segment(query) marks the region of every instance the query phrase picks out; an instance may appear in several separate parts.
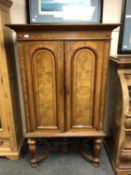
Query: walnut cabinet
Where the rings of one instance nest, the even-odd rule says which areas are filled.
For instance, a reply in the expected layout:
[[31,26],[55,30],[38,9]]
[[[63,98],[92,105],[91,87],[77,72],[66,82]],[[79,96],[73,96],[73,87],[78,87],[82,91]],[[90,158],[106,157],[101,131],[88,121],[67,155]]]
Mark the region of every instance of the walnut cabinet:
[[14,52],[13,41],[11,35],[11,30],[5,26],[6,23],[10,23],[10,18],[9,9],[13,3],[9,0],[0,0],[0,157],[4,156],[14,160],[19,158],[19,155],[23,139],[21,120],[21,115],[19,102],[18,89],[16,73],[15,59]]
[[[21,72],[21,76],[23,87],[23,91],[25,106],[25,116],[27,129],[26,132],[26,136],[28,139],[29,147],[32,153],[32,158],[31,163],[35,166],[38,160],[35,156],[37,138],[41,137],[45,138],[54,137],[83,137],[92,138],[94,141],[94,152],[92,159],[95,165],[99,165],[99,154],[103,138],[105,134],[103,130],[104,105],[107,74],[110,42],[111,36],[111,31],[119,25],[115,24],[48,24],[43,25],[7,25],[16,31],[19,57],[19,65]],[[84,152],[83,153],[87,158],[88,156]]]

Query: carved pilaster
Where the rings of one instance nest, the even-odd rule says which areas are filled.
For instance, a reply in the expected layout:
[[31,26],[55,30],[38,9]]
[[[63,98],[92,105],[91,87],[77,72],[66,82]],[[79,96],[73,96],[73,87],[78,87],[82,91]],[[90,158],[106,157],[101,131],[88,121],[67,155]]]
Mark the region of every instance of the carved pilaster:
[[104,140],[100,138],[96,138],[98,139],[95,139],[94,144],[94,166],[97,166],[95,167],[99,166],[100,162],[100,158],[101,148],[103,141]]
[[126,98],[127,103],[123,112],[123,119],[124,117],[123,126],[124,138],[122,144],[120,148],[120,155],[119,168],[122,169],[131,169],[131,70],[129,69],[122,70],[124,69],[120,70],[119,69],[119,73],[121,81],[122,84],[121,84],[123,88],[122,87],[123,93],[123,99]]

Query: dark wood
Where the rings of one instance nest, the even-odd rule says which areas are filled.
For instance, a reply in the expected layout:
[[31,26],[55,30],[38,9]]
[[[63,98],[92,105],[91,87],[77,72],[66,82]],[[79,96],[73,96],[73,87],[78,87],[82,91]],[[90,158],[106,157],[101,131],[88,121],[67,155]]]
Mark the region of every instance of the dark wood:
[[101,148],[103,141],[103,139],[101,138],[96,138],[95,140],[94,138],[93,148],[92,154],[88,152],[87,148],[87,144],[92,144],[89,142],[93,139],[88,139],[84,140],[82,144],[81,145],[81,150],[80,148],[81,153],[85,159],[93,163],[94,166],[97,167],[100,165],[100,158]]
[[61,145],[62,143],[62,150],[61,148],[62,152],[67,153],[68,151],[68,139],[67,138],[63,138]]
[[99,138],[98,137],[95,141],[94,139],[94,166],[98,167],[100,164],[100,158],[98,157],[100,157],[102,142],[103,144],[103,139]]
[[131,110],[130,104],[131,106],[130,98],[131,92],[130,94],[131,84],[131,57],[129,56],[119,56],[115,58],[112,57],[110,61],[109,78],[108,88],[107,93],[107,102],[106,121],[109,131],[109,136],[106,140],[106,147],[108,151],[111,158],[112,163],[115,170],[116,174],[121,175],[126,175],[131,174],[131,121],[131,114],[130,110]]
[[31,159],[31,163],[33,167],[36,167],[37,166],[36,153],[36,143],[35,139],[28,139],[28,143],[30,152],[32,157]]
[[36,167],[38,163],[46,159],[48,155],[50,150],[48,142],[44,140],[42,140],[44,145],[42,145],[47,147],[47,150],[39,156],[36,156],[37,147],[36,146],[36,140],[31,138],[29,138],[27,142],[29,146],[29,148],[31,155],[31,163],[32,167]]
[[48,31],[87,31],[91,30],[90,31],[94,30],[97,31],[97,30],[102,31],[110,31],[121,25],[117,23],[107,24],[103,24],[105,23],[101,24],[95,23],[91,24],[85,23],[55,23],[47,24],[49,23],[45,24],[47,23],[43,24],[34,24],[36,25],[30,24],[25,25],[23,24],[11,24],[11,25],[9,24],[5,25],[12,29],[16,31],[17,32],[21,32],[19,31],[24,32],[30,32],[28,31],[32,32],[32,28],[33,28],[33,32]]
[[[105,135],[103,130],[104,112],[104,106],[108,65],[109,50],[111,35],[111,30],[118,26],[117,24],[73,24],[52,24],[48,25],[7,25],[17,32],[17,36],[19,59],[19,65],[21,72],[25,109],[25,117],[27,129],[26,132],[26,137],[30,139],[60,137],[64,137],[63,150],[67,152],[67,138],[76,137],[85,137],[94,140],[94,152],[91,156],[95,165],[99,165],[99,158],[102,140]],[[31,148],[34,158],[35,144],[33,141],[33,147],[31,144]],[[36,163],[36,158],[34,162]]]

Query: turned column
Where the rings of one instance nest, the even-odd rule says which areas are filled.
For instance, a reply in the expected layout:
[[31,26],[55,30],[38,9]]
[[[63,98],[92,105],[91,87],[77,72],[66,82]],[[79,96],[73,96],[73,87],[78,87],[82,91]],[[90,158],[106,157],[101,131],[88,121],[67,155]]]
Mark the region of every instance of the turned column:
[[100,157],[101,149],[103,141],[103,139],[102,138],[98,138],[94,140],[94,166],[98,167],[100,164]]
[[29,148],[31,155],[31,163],[32,167],[36,167],[37,166],[36,153],[36,140],[34,139],[30,139],[29,137],[28,142]]

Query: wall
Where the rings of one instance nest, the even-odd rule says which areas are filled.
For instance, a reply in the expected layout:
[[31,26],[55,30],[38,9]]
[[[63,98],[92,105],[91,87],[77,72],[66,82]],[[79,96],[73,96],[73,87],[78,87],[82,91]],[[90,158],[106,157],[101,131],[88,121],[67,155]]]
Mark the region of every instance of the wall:
[[11,22],[14,23],[26,23],[26,14],[25,16],[26,12],[25,4],[26,0],[12,0],[13,4],[11,8],[11,12],[10,10],[11,14]]
[[[120,23],[121,14],[122,0],[102,0],[104,1],[103,16],[103,22],[106,23]],[[13,2],[13,6],[11,8],[11,19],[12,23],[26,23],[26,11],[25,4],[26,0],[12,0]],[[117,55],[118,38],[119,34],[119,27],[112,32],[111,53],[111,55]]]

